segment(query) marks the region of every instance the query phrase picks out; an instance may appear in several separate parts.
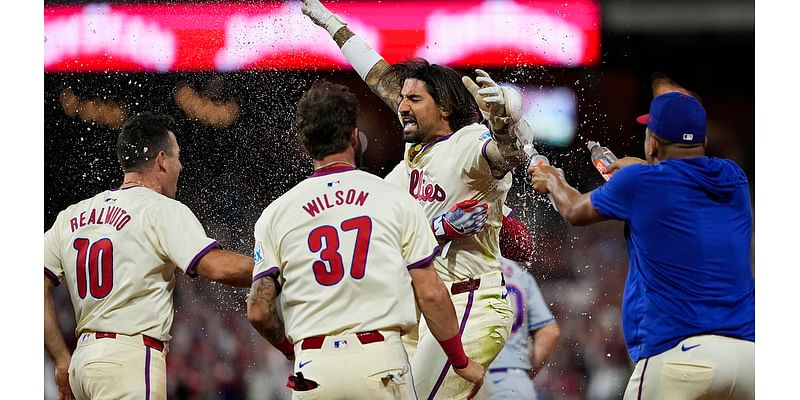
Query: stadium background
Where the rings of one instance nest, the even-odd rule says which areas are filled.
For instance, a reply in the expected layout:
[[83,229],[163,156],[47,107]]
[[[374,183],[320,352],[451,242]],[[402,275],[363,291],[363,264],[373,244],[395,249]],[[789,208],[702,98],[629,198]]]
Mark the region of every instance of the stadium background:
[[[395,115],[372,95],[354,72],[337,70],[288,71],[271,69],[234,72],[46,72],[44,100],[45,121],[45,230],[51,226],[58,212],[70,204],[121,183],[121,174],[115,156],[116,129],[88,114],[71,112],[69,105],[86,111],[92,104],[116,104],[129,113],[155,109],[176,116],[183,167],[177,198],[193,209],[209,233],[229,249],[250,254],[252,247],[252,226],[264,207],[311,172],[311,161],[303,156],[291,126],[294,104],[313,79],[324,78],[347,85],[360,97],[362,116],[358,124],[371,138],[364,160],[365,169],[383,177],[403,156]],[[649,83],[652,72],[661,71],[700,95],[709,115],[709,154],[734,159],[746,172],[754,189],[754,13],[752,1],[715,2],[629,1],[599,1],[601,35],[599,60],[589,66],[536,66],[487,69],[494,79],[524,85],[568,88],[575,94],[576,132],[566,145],[536,146],[584,192],[603,183],[591,166],[585,140],[599,140],[619,155],[642,156],[642,128],[632,120],[646,111],[651,97]],[[541,399],[620,399],[631,368],[619,327],[621,291],[628,265],[621,224],[610,222],[587,228],[568,228],[546,202],[530,194],[530,187],[515,170],[515,185],[507,201],[535,235],[535,258],[527,268],[534,274],[563,331],[559,348],[536,380]],[[169,399],[288,399],[285,381],[291,366],[249,327],[243,310],[246,292],[179,275],[175,296],[176,312],[168,358]],[[192,87],[191,98],[237,103],[239,113],[226,127],[209,126],[203,116],[190,118],[191,110],[175,99],[180,87]],[[54,292],[61,326],[69,345],[74,347],[74,315],[63,284]],[[52,367],[45,356],[45,398],[54,398]],[[45,5],[89,4],[85,1],[45,1]]]

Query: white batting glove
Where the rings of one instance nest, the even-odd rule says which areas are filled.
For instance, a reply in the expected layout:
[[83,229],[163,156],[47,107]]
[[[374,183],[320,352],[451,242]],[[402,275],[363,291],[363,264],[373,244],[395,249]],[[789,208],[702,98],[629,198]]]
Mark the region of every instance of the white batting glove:
[[483,230],[488,214],[489,205],[485,203],[479,204],[477,200],[472,199],[460,202],[456,204],[444,213],[433,218],[432,223],[433,231],[438,241],[447,241],[477,234]]
[[333,13],[318,0],[303,0],[303,4],[301,7],[301,11],[313,21],[317,25],[326,29],[332,37],[333,37],[338,30],[347,25],[347,23],[339,16]]
[[484,118],[488,120],[492,126],[493,130],[501,129],[508,124],[517,122],[522,119],[523,110],[522,107],[522,96],[516,89],[509,87],[501,87],[484,71],[480,69],[476,69],[477,78],[476,79],[477,83],[467,76],[462,77],[462,81],[473,96],[478,104]]

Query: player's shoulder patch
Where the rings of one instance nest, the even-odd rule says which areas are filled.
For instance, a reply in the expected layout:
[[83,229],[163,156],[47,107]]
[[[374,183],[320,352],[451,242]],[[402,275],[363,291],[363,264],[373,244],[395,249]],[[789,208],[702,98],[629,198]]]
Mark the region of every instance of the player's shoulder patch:
[[260,241],[256,241],[253,254],[253,259],[256,264],[263,261],[264,259],[263,247]]
[[491,139],[491,132],[488,131],[486,132],[480,136],[479,136],[478,140],[482,142],[487,140]]

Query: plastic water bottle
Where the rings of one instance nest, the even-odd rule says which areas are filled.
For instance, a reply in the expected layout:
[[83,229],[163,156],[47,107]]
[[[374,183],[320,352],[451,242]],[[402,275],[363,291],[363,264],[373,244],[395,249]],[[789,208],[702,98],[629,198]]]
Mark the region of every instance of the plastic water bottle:
[[[551,165],[547,157],[538,153],[532,145],[526,145],[523,149],[528,156],[527,166],[526,171],[532,164],[538,167],[544,165]],[[548,197],[554,209],[558,212],[558,209],[554,200],[552,194],[548,193]]]
[[608,166],[617,161],[617,157],[606,147],[600,146],[599,142],[590,141],[586,144],[591,154],[591,158],[595,167],[607,182],[613,174],[605,173]]

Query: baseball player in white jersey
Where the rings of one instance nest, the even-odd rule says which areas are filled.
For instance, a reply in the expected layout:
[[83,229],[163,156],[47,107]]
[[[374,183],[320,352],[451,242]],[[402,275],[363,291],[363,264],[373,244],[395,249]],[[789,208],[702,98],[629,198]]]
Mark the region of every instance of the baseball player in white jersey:
[[511,334],[500,354],[490,366],[486,386],[488,398],[494,400],[537,399],[532,379],[541,369],[556,347],[560,334],[558,326],[543,297],[533,276],[512,260],[501,258],[502,268],[515,316]]
[[[174,120],[164,114],[144,113],[130,118],[123,127],[118,140],[118,157],[125,173],[123,183],[119,189],[108,190],[68,207],[59,214],[53,226],[44,234],[45,345],[55,364],[59,398],[98,399],[166,399],[166,354],[173,317],[173,293],[176,268],[187,274],[242,287],[249,286],[253,263],[249,257],[219,249],[216,240],[207,237],[202,226],[189,208],[174,199],[181,167],[178,145],[173,132]],[[78,344],[71,358],[58,326],[50,290],[62,281],[66,281],[76,316]]]
[[[509,171],[523,162],[525,157],[519,136],[530,134],[530,129],[521,117],[521,96],[514,89],[498,87],[485,72],[479,70],[478,85],[466,76],[463,80],[451,69],[418,59],[391,66],[362,39],[349,30],[341,17],[333,14],[317,0],[304,0],[302,11],[316,24],[326,29],[340,47],[344,55],[376,95],[398,112],[407,146],[403,164],[396,168],[389,180],[398,181],[420,202],[438,237],[465,230],[460,218],[452,218],[463,213],[464,200],[488,204],[488,216],[482,232],[445,243],[442,254],[434,259],[436,270],[449,289],[458,315],[463,343],[468,355],[485,366],[489,365],[500,351],[510,331],[512,311],[506,299],[500,270],[498,238],[502,218],[501,207],[512,181]],[[417,394],[424,399],[443,398],[452,399],[465,398],[470,386],[451,371],[445,357],[428,332],[429,320],[422,318],[419,324],[419,344],[412,361]],[[482,110],[491,128],[478,124]]]
[[431,265],[439,247],[421,207],[406,193],[375,176],[356,169],[355,160],[359,139],[356,124],[358,101],[344,86],[319,81],[298,102],[296,123],[303,146],[313,160],[316,172],[268,206],[255,225],[255,241],[253,283],[248,301],[248,318],[260,333],[295,362],[294,374],[289,381],[295,399],[416,399],[410,365],[400,337],[416,323],[415,296],[421,312],[431,320],[430,330],[464,382],[478,390],[485,368],[465,356],[455,312],[445,287]]

